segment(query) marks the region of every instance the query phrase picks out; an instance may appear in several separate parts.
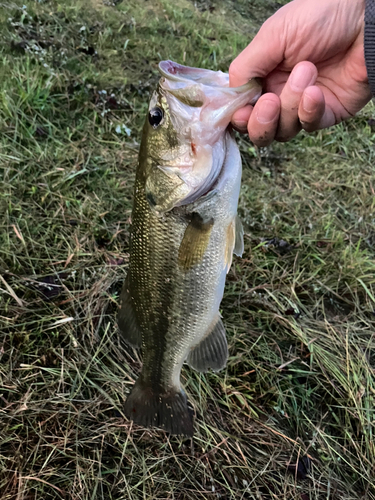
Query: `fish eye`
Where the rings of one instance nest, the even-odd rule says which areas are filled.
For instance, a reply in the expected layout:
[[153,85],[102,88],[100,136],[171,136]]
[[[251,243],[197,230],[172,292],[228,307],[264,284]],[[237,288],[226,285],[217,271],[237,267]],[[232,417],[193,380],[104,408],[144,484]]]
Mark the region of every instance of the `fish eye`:
[[148,118],[150,124],[154,129],[158,127],[161,123],[163,119],[164,115],[164,114],[163,110],[159,107],[154,107],[149,111]]

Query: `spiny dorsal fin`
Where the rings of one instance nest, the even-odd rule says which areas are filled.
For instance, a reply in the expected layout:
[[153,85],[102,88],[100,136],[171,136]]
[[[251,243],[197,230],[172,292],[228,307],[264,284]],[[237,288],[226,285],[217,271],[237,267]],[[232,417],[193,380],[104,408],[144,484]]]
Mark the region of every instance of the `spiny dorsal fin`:
[[187,227],[179,249],[178,261],[181,268],[187,271],[202,261],[209,242],[211,232],[213,225],[213,219],[206,221],[197,213],[193,213],[192,219]]
[[228,351],[225,328],[218,313],[217,319],[207,333],[207,334],[199,344],[192,349],[186,361],[189,366],[200,372],[207,372],[210,368],[214,371],[218,371],[225,367],[228,356]]
[[129,291],[128,278],[126,278],[120,297],[120,308],[118,314],[117,320],[120,331],[125,341],[131,346],[136,348],[140,348],[142,340],[141,333],[137,322],[135,313],[131,298]]

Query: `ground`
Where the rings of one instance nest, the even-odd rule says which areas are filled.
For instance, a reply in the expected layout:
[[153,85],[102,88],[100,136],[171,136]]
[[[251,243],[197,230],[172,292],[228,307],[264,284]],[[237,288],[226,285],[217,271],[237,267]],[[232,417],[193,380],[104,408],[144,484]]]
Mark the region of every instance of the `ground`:
[[375,173],[374,169],[375,109],[371,103],[355,118],[334,128],[310,135],[302,134],[288,144],[275,144],[266,149],[257,149],[244,137],[238,137],[244,165],[239,211],[245,227],[245,257],[233,259],[221,311],[227,328],[230,354],[226,371],[201,375],[185,367],[181,378],[196,412],[194,439],[170,438],[164,432],[137,427],[123,416],[123,403],[142,366],[139,354],[123,345],[115,324],[119,292],[127,270],[132,188],[142,125],[150,93],[158,79],[157,61],[168,58],[193,66],[224,70],[254,35],[262,22],[283,3],[265,0],[125,0],[121,2],[97,0],[12,0],[0,2],[0,173],[0,496],[2,500],[61,499],[97,500],[284,499],[374,499],[375,301]]

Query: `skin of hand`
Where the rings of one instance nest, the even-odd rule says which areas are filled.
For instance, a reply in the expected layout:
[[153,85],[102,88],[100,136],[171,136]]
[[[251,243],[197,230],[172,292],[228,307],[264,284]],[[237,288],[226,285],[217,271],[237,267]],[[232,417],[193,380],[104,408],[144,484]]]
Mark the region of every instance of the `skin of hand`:
[[237,130],[243,132],[247,130],[253,143],[259,146],[267,146],[274,140],[287,141],[296,135],[302,128],[309,132],[332,126],[356,114],[371,98],[364,56],[364,20],[365,0],[294,0],[280,9],[264,23],[252,42],[245,48],[231,64],[229,70],[230,86],[240,86],[253,77],[263,77],[263,94],[253,108],[249,105],[236,112],[232,119],[232,123]]

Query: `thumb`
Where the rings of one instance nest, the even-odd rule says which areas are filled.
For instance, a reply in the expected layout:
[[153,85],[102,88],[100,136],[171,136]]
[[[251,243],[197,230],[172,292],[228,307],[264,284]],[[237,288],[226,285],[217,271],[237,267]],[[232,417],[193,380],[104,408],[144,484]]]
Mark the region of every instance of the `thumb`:
[[250,78],[257,77],[265,77],[283,61],[284,57],[285,41],[282,37],[285,33],[283,22],[277,21],[272,15],[263,25],[251,43],[234,59],[229,68],[229,76],[230,86],[233,87],[244,85]]

